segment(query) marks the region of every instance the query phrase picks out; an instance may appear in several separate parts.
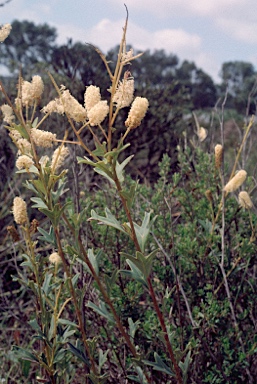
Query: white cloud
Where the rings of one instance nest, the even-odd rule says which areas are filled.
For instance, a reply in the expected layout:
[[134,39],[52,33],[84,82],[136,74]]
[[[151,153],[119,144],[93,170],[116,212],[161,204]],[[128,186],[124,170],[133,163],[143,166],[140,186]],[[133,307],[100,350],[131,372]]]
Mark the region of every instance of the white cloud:
[[249,44],[249,43],[253,44],[257,43],[257,20],[253,21],[245,19],[241,19],[223,18],[224,17],[217,19],[217,25],[225,32],[236,39],[246,43]]
[[54,26],[57,30],[57,43],[61,45],[66,44],[68,39],[71,38],[75,42],[91,42],[87,39],[88,34],[85,29],[85,28],[78,27],[75,25],[71,23],[63,23],[61,24],[55,23]]
[[[127,43],[133,45],[133,47],[141,50],[152,49],[165,49],[170,52],[180,55],[194,54],[200,51],[201,47],[201,38],[197,35],[188,33],[181,29],[162,29],[152,32],[135,24],[130,22],[127,35]],[[124,24],[124,20],[113,22],[108,19],[102,19],[87,35],[87,40],[99,46],[106,51],[119,43],[122,35],[122,28]]]
[[[129,10],[135,10],[148,12],[152,13],[156,16],[168,18],[173,16],[172,15],[192,15],[192,11],[194,15],[209,16],[213,17],[218,14],[225,12],[230,12],[237,9],[237,7],[243,8],[242,7],[243,4],[246,10],[251,3],[252,5],[254,0],[185,0],[126,0],[126,4]],[[121,0],[110,0],[117,5],[121,5]]]
[[[127,44],[131,44],[134,48],[143,51],[149,49],[153,50],[158,49],[163,49],[168,53],[176,54],[180,60],[185,60],[194,61],[198,67],[202,68],[218,82],[218,72],[220,65],[212,54],[203,53],[201,37],[196,34],[191,34],[181,29],[162,29],[152,32],[137,25],[130,22],[128,27],[127,40]],[[93,44],[98,47],[104,52],[106,52],[120,43],[124,24],[124,20],[119,20],[115,22],[108,19],[103,19],[90,30],[87,30],[70,25],[64,24],[57,26],[59,36],[58,43],[66,43],[68,37],[72,37],[74,41],[82,41]]]

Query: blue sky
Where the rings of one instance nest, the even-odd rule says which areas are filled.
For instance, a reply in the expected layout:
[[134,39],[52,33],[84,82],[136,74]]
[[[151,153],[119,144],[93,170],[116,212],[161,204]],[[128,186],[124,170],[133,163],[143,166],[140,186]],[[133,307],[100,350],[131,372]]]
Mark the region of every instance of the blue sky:
[[36,24],[45,23],[56,27],[58,32],[58,43],[65,43],[70,36],[75,41],[82,41],[94,44],[105,52],[119,43],[126,14],[124,6],[125,1],[129,11],[129,22],[127,42],[135,48],[142,50],[151,49],[164,49],[177,55],[180,60],[192,60],[219,83],[219,72],[223,62],[237,60],[248,61],[257,66],[257,23],[256,0],[43,0],[11,0],[11,2],[0,8],[0,24],[9,23],[15,19],[32,21]]

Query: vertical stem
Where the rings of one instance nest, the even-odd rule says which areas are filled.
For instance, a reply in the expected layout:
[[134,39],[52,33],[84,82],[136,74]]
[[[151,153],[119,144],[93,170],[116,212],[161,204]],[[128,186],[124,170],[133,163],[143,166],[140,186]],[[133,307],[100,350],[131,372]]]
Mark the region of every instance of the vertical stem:
[[171,344],[169,339],[167,330],[163,316],[163,315],[159,308],[153,288],[150,276],[149,276],[147,280],[148,285],[151,298],[152,298],[153,304],[159,320],[164,336],[166,347],[169,353],[170,358],[174,366],[177,380],[178,383],[181,384],[183,383],[180,371],[180,369],[175,358]]

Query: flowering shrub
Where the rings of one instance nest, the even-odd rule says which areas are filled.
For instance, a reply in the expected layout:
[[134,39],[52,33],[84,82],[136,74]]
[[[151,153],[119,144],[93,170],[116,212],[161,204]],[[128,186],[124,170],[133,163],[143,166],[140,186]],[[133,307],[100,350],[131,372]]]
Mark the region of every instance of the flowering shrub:
[[[253,204],[248,191],[238,192],[243,183],[248,182],[246,170],[239,170],[239,157],[253,122],[248,125],[229,180],[225,183],[223,151],[224,143],[216,145],[213,153],[209,154],[202,149],[208,131],[200,126],[195,115],[197,144],[193,141],[192,149],[186,144],[177,148],[180,172],[170,176],[170,159],[165,155],[160,166],[160,178],[153,188],[138,184],[127,175],[125,170],[133,155],[120,162],[120,155],[125,153],[131,130],[138,129],[150,106],[146,97],[134,96],[134,80],[127,68],[138,56],[126,50],[126,22],[115,69],[112,73],[104,54],[100,54],[110,78],[109,100],[102,100],[100,89],[94,85],[86,86],[83,105],[79,103],[65,86],[57,84],[53,76],[49,74],[58,96],[41,109],[41,118],[35,118],[38,104],[45,86],[39,76],[34,76],[31,82],[19,79],[17,99],[11,101],[2,86],[7,103],[0,108],[10,136],[17,148],[17,173],[26,176],[26,190],[14,197],[12,210],[15,223],[8,231],[23,260],[14,279],[34,297],[28,323],[33,332],[33,341],[22,343],[17,335],[11,358],[16,362],[22,361],[22,371],[27,380],[50,383],[178,383],[195,383],[254,382],[255,374],[251,367],[256,349],[250,326],[255,316],[253,309],[255,283],[253,259],[256,249],[256,217],[252,212]],[[92,167],[105,181],[98,192],[81,190],[73,200],[66,179],[72,146],[81,146],[86,156],[76,158],[82,167]],[[54,134],[44,129],[44,123],[53,112],[66,116],[75,139],[70,141],[69,132]],[[119,110],[130,106],[123,131],[118,131],[114,126]],[[84,129],[92,134],[94,147],[83,140]],[[37,219],[32,220],[34,211]]]

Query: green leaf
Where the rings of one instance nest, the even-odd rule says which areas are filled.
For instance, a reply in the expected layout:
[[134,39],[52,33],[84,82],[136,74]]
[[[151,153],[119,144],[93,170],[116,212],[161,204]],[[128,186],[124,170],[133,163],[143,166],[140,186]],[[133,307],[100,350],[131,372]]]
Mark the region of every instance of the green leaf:
[[92,382],[94,384],[105,384],[108,378],[109,378],[109,374],[107,373],[106,373],[103,375],[99,376],[92,373],[91,372],[88,376]]
[[42,290],[43,290],[46,296],[48,295],[49,291],[50,282],[53,275],[54,274],[49,273],[46,273],[44,281],[42,286]]
[[112,214],[108,208],[105,208],[105,211],[106,217],[98,215],[94,210],[91,210],[91,216],[88,220],[88,221],[92,220],[96,220],[100,223],[98,224],[104,224],[112,227],[124,233],[126,233],[126,232],[122,226],[117,220],[113,214],[112,216]]
[[190,364],[192,360],[191,357],[191,351],[188,351],[187,355],[184,362],[180,361],[179,364],[178,364],[181,369],[183,376],[183,384],[186,384],[187,382],[187,376]]
[[107,149],[106,151],[106,142],[104,142],[101,144],[97,142],[95,142],[96,149],[92,152],[92,153],[98,157],[104,157],[106,153]]
[[16,125],[15,124],[14,129],[11,130],[18,131],[21,135],[22,137],[28,140],[29,140],[29,135],[25,127],[21,125]]
[[75,274],[72,278],[71,282],[72,282],[73,287],[76,287],[78,280],[80,276],[80,273]]
[[36,204],[32,205],[33,208],[44,209],[48,210],[48,208],[44,201],[40,198],[36,197],[31,197],[31,201],[35,203]]
[[95,171],[100,170],[104,172],[109,178],[113,179],[113,177],[110,166],[106,159],[103,161],[94,162],[87,158],[88,157],[80,158],[82,157],[77,157],[78,163],[84,163],[90,165],[94,168],[95,168]]
[[120,191],[120,194],[126,201],[129,209],[131,209],[131,208],[133,204],[134,199],[137,186],[138,183],[136,182],[135,184],[134,182],[132,186],[131,186],[129,191],[125,191],[125,190]]
[[[93,267],[93,268],[97,275],[99,275],[99,265],[98,261],[101,255],[101,251],[97,253],[97,254],[95,257],[93,249],[88,249],[88,257]],[[91,273],[88,267],[87,265],[87,267],[88,269],[90,273]]]
[[38,123],[38,117],[36,117],[33,122],[32,124],[32,128],[36,128],[36,127]]
[[84,349],[81,342],[78,340],[77,339],[76,346],[76,347],[72,344],[69,342],[67,343],[69,348],[72,353],[82,361],[89,367],[90,367],[90,362],[85,353],[83,349]]
[[151,366],[152,366],[154,370],[160,371],[167,374],[171,376],[175,376],[173,372],[171,370],[164,362],[159,355],[155,352],[154,353],[155,362],[152,362],[147,360],[143,360],[144,364]]
[[42,240],[50,244],[55,245],[56,245],[56,242],[53,228],[51,225],[49,232],[50,233],[46,232],[43,228],[38,227],[38,231],[43,235],[41,236],[39,236],[38,239]]
[[129,330],[129,335],[134,339],[136,331],[138,330],[140,324],[140,320],[138,320],[134,323],[132,319],[133,318],[128,318]]
[[62,362],[63,358],[64,360],[65,354],[68,352],[64,349],[62,348],[56,352],[54,358],[53,364],[54,362],[54,364]]
[[38,208],[41,212],[45,214],[51,221],[54,227],[56,227],[59,223],[61,217],[64,211],[71,203],[70,201],[68,202],[62,206],[58,203],[54,206],[53,210],[46,209],[42,208]]
[[114,158],[113,159],[115,163],[120,153],[126,149],[131,145],[128,143],[124,145],[123,146],[123,141],[121,140],[118,145],[118,147],[113,149],[112,151],[105,153],[105,158],[108,159],[110,157]]
[[44,185],[41,180],[33,180],[32,182],[35,187],[40,194],[44,196],[45,196],[47,192]]
[[65,330],[66,331],[62,334],[62,338],[61,342],[64,343],[66,343],[68,338],[69,338],[77,331],[74,329],[70,329],[69,325]]
[[109,296],[110,296],[113,285],[114,285],[118,275],[119,271],[120,270],[116,269],[112,272],[112,274],[109,278],[109,276],[105,274],[104,277],[107,290]]
[[[66,183],[61,175],[55,176],[56,175],[52,175],[51,178],[60,178],[58,183],[58,187],[56,191],[51,191],[52,196],[53,198],[53,202],[56,204],[61,196],[65,194],[68,190],[69,192],[69,188],[65,188]],[[56,182],[56,181],[57,180],[53,181]]]
[[26,350],[22,348],[17,346],[13,346],[12,349],[15,353],[16,356],[21,359],[33,362],[39,363],[39,361],[37,357],[31,353]]
[[120,165],[117,160],[116,165],[116,173],[119,180],[121,184],[122,184],[124,180],[123,171],[126,166],[134,156],[135,155],[130,155],[132,156],[127,157]]
[[91,308],[96,312],[107,319],[109,321],[112,323],[115,323],[115,321],[112,315],[112,314],[109,313],[104,302],[100,301],[100,302],[99,306],[97,306],[93,303],[90,301],[87,303],[87,307]]
[[147,378],[146,377],[143,372],[143,371],[140,367],[136,366],[138,367],[135,367],[136,373],[137,371],[138,376],[132,375],[128,375],[127,378],[131,380],[133,380],[141,384],[148,384]]
[[78,325],[75,323],[68,320],[59,318],[58,320],[58,324],[60,324],[70,326],[77,328],[78,328]]
[[150,227],[153,223],[157,217],[156,215],[150,223],[150,217],[152,212],[145,212],[145,215],[142,223],[140,227],[138,224],[134,223],[134,226],[137,238],[142,252],[144,252],[145,247],[147,239],[148,236],[150,231]]
[[21,266],[26,266],[30,268],[32,272],[33,270],[34,272],[34,267],[29,256],[26,254],[22,254],[22,257],[26,258],[25,259],[25,261],[21,263]]
[[48,337],[50,341],[52,340],[55,330],[56,323],[55,322],[55,315],[54,313],[51,317],[50,328],[49,327]]
[[136,253],[136,257],[130,255],[122,252],[120,254],[127,259],[133,262],[137,267],[146,279],[147,279],[151,272],[151,271],[153,260],[155,256],[158,251],[158,249],[150,253],[149,255],[145,256],[140,252],[137,251]]
[[99,352],[99,360],[98,364],[99,370],[100,373],[103,366],[107,360],[107,355],[109,351],[109,349],[106,350],[104,354],[103,351],[100,347]]
[[130,277],[134,279],[142,284],[147,288],[149,288],[148,287],[147,283],[143,274],[137,266],[131,261],[127,259],[126,261],[130,267],[131,269],[131,271],[123,270],[121,270],[121,273]]

